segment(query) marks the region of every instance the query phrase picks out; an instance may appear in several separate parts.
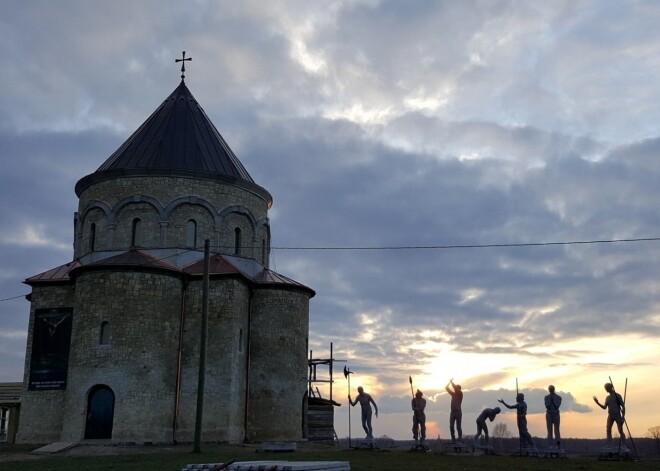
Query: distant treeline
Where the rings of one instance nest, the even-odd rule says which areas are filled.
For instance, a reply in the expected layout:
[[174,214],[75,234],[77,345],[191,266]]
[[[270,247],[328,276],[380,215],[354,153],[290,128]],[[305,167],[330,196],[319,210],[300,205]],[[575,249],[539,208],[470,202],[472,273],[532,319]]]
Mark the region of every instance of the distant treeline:
[[[606,446],[606,439],[595,439],[569,438],[560,440],[562,447],[568,456],[592,457],[597,458],[602,448]],[[660,439],[646,438],[633,438],[634,445],[641,459],[656,459],[660,457]],[[517,436],[508,438],[491,437],[491,442],[496,453],[511,454],[518,449],[519,440]],[[395,440],[387,436],[376,437],[376,445],[380,448],[410,448],[415,443],[411,440]],[[436,439],[427,439],[426,443],[432,451],[440,452],[449,446],[450,440],[434,438]],[[533,437],[535,443],[540,453],[547,447],[546,437]],[[464,436],[463,443],[469,447],[473,444],[472,436]],[[341,446],[348,446],[348,437],[339,440]],[[624,444],[634,453],[631,441],[627,439]],[[352,438],[352,446],[356,445],[361,439]],[[613,445],[618,445],[618,436],[612,440]]]

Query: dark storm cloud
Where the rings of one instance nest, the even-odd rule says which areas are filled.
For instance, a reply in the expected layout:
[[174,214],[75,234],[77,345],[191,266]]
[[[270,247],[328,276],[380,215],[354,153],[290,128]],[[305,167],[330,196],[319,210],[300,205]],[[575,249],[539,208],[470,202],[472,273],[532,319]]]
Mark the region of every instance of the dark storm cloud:
[[[289,125],[299,130],[302,141],[286,128],[264,132],[245,149],[247,155],[269,152],[272,158],[266,170],[277,213],[273,225],[283,217],[295,221],[305,214],[310,194],[316,198],[315,212],[297,224],[285,225],[274,245],[311,247],[482,244],[494,243],[610,239],[630,225],[630,208],[610,204],[620,199],[619,188],[633,193],[636,184],[622,175],[618,165],[590,162],[570,155],[531,173],[526,180],[507,188],[484,182],[484,174],[490,171],[488,161],[483,166],[451,160],[439,160],[390,149],[355,133],[353,124],[331,122],[318,129],[319,123],[297,122]],[[646,258],[644,246],[612,246],[598,247],[538,247],[417,251],[278,252],[275,260],[284,255],[295,266],[297,257],[306,257],[306,266],[302,275],[310,284],[321,283],[334,269],[343,272],[336,299],[347,302],[346,295],[356,298],[353,308],[368,311],[389,308],[401,315],[379,320],[382,335],[399,320],[413,324],[430,320],[448,326],[458,318],[468,332],[461,343],[472,344],[476,335],[494,339],[502,335],[491,322],[492,333],[469,329],[489,320],[516,324],[533,307],[555,303],[559,292],[563,306],[550,316],[539,314],[538,325],[533,318],[518,331],[532,345],[545,339],[547,322],[551,321],[557,339],[597,333],[600,326],[593,323],[594,317],[609,320],[603,328],[609,330],[613,323],[624,331],[641,331],[640,313],[647,308],[623,295],[630,285],[638,287],[654,265]],[[479,300],[459,306],[460,286],[482,289],[485,295]],[[605,258],[617,256],[618,264],[608,267],[611,277],[600,280],[599,266]],[[560,206],[576,210],[573,221],[552,206],[554,199]],[[581,183],[610,181],[606,188],[581,189]],[[560,201],[570,197],[591,210],[580,213],[580,207]],[[598,218],[598,225],[590,224],[594,210],[607,213]],[[590,267],[582,258],[597,255]],[[288,160],[287,174],[277,171]],[[611,203],[599,206],[597,199]]]

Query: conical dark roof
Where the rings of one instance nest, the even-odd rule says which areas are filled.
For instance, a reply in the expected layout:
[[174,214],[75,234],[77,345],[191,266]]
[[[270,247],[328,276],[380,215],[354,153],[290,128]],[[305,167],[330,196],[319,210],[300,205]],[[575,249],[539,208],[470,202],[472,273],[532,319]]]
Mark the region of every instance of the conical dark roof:
[[271,198],[267,191],[257,185],[208,117],[182,80],[180,84],[152,114],[99,168],[96,172],[81,179],[76,186],[77,195],[92,182],[123,175],[142,174],[194,175],[201,178],[222,179],[257,188],[270,203]]

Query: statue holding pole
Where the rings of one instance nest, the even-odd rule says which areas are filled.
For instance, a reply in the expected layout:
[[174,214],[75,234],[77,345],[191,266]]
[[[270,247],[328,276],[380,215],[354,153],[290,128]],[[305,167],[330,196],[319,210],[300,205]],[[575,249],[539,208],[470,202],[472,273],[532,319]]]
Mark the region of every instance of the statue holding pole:
[[366,439],[368,443],[373,443],[373,430],[371,422],[372,416],[372,411],[371,404],[373,404],[375,411],[375,416],[378,417],[378,407],[370,394],[364,392],[363,386],[357,387],[358,393],[357,397],[353,401],[349,393],[348,399],[351,406],[354,406],[359,403],[361,407],[361,418],[362,426],[366,434]]
[[[425,448],[426,430],[426,417],[425,413],[426,401],[423,397],[423,393],[418,388],[411,400],[411,407],[413,411],[413,424],[412,429],[415,446],[412,448]],[[411,393],[413,392],[412,377],[409,375],[409,379],[411,387]],[[419,445],[418,442],[418,437],[419,439]]]
[[[625,424],[629,438],[637,459],[639,458],[625,415],[626,411],[625,398],[627,391],[627,377],[624,392],[624,397],[617,393],[610,376],[609,383],[605,383],[604,387],[608,395],[603,404],[599,402],[596,396],[593,396],[594,402],[601,408],[608,411],[608,416],[606,428],[607,440],[607,447],[601,451],[601,455],[618,458],[629,458],[629,449],[621,443],[626,439],[623,429]],[[612,448],[611,443],[612,435],[611,430],[614,423],[617,424],[619,435],[619,442],[618,447]]]
[[502,399],[497,400],[506,407],[510,409],[516,409],[517,415],[517,426],[519,431],[520,443],[520,453],[522,456],[524,447],[534,449],[535,447],[531,435],[528,431],[526,413],[527,415],[527,405],[524,399],[524,393],[517,393],[516,398],[516,404],[509,405]]
[[594,402],[603,410],[607,410],[608,414],[606,429],[607,440],[609,446],[612,440],[612,427],[614,423],[616,423],[619,434],[622,440],[625,440],[625,434],[623,430],[623,425],[625,414],[625,405],[620,394],[616,393],[612,384],[613,383],[605,383],[604,388],[608,395],[602,405],[594,394],[593,398]]
[[454,384],[453,377],[446,386],[445,388],[447,392],[451,397],[450,412],[450,434],[452,443],[456,443],[455,426],[458,433],[458,441],[461,442],[462,438],[462,406],[463,394],[461,386],[462,385]]

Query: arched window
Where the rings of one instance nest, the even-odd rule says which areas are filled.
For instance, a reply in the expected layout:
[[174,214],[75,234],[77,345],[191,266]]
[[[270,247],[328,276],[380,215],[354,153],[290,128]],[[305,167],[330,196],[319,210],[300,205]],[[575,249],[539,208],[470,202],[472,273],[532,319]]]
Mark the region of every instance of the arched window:
[[135,218],[132,222],[131,241],[131,247],[135,247],[139,244],[137,244],[138,240],[138,232],[141,221],[139,218]]
[[110,326],[109,322],[105,321],[103,321],[100,326],[99,337],[99,344],[102,345],[109,345],[110,343]]
[[195,220],[191,219],[186,223],[186,246],[189,248],[196,248],[197,232],[197,225]]
[[92,253],[95,249],[96,229],[96,224],[92,223],[90,227],[89,240],[89,249]]
[[236,255],[240,255],[241,253],[241,229],[237,226],[234,231],[235,233],[235,249],[234,254]]

